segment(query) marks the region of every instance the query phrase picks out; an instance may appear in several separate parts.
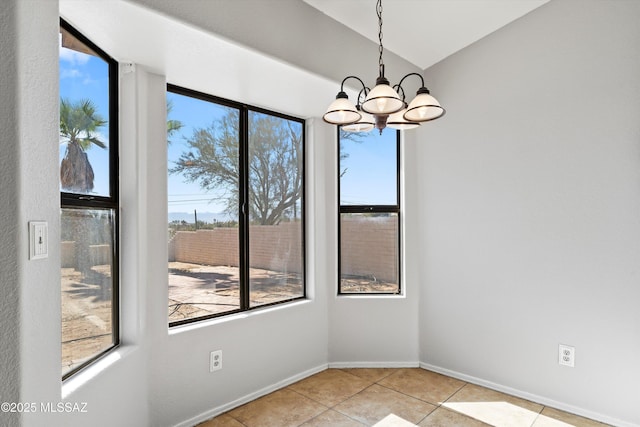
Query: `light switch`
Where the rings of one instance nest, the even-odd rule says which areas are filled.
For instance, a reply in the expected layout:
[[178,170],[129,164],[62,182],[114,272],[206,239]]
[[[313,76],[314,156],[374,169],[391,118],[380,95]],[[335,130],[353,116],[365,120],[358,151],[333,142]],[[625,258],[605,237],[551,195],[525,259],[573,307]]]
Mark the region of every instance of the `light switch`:
[[29,259],[40,259],[48,257],[48,226],[46,221],[29,221],[29,242],[30,254]]

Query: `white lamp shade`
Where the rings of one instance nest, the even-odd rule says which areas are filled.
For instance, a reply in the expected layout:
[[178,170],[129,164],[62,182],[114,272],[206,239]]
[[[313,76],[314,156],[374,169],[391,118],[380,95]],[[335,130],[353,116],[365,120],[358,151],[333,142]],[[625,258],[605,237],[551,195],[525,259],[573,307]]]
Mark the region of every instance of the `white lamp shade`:
[[402,110],[390,115],[387,121],[387,125],[388,127],[400,130],[406,130],[413,129],[421,125],[417,122],[409,121],[403,117],[406,111],[405,109]]
[[345,125],[342,126],[342,129],[349,132],[368,132],[373,129],[375,125],[375,121],[372,115],[365,113],[361,112],[362,118],[358,121],[354,123]]
[[369,92],[362,106],[363,111],[376,115],[388,115],[401,110],[405,104],[398,94],[392,87],[387,84],[378,84]]
[[436,119],[444,115],[445,111],[434,97],[427,93],[420,93],[410,103],[404,115],[404,118],[409,121],[416,122],[422,122]]
[[361,119],[361,115],[353,104],[346,98],[336,98],[330,105],[323,117],[323,120],[328,123],[338,125],[350,124],[356,122]]

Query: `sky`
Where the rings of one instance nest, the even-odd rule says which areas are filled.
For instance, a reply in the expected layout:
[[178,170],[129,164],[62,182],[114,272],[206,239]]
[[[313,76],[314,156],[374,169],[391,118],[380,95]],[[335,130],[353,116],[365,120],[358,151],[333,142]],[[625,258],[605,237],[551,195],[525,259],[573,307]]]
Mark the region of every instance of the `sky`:
[[[342,161],[340,170],[347,170],[340,181],[341,191],[341,203],[351,205],[384,205],[396,203],[396,130],[386,128],[381,136],[376,129],[368,133],[357,141],[343,140],[343,148],[348,157]],[[75,101],[88,98],[96,105],[98,113],[108,121],[108,64],[100,58],[61,47],[59,60],[60,72],[60,97]],[[168,169],[172,168],[181,154],[187,150],[186,140],[193,134],[194,129],[207,127],[222,117],[229,108],[205,101],[169,92],[166,97],[172,106],[168,119],[181,121],[183,127],[170,138],[171,142],[168,146]],[[226,204],[215,199],[222,193],[207,192],[197,183],[190,183],[182,174],[168,174],[168,213],[193,213],[194,209],[200,212],[222,213]],[[93,194],[108,195],[108,150],[94,146],[86,151],[95,175]],[[109,136],[108,125],[98,129],[98,137],[109,146]],[[61,139],[60,150],[60,161],[65,153],[66,145]]]
[[343,140],[343,150],[348,156],[341,161],[340,170],[346,171],[340,180],[340,197],[342,205],[395,205],[397,201],[397,178],[396,131],[386,127],[381,135],[375,129],[365,134],[360,142],[348,140]]

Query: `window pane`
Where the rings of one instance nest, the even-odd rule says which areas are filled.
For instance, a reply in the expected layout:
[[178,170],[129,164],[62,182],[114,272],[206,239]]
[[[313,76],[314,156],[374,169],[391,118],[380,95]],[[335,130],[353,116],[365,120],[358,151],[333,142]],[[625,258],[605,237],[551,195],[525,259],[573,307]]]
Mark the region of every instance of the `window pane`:
[[62,371],[63,375],[111,347],[115,344],[116,334],[114,330],[113,307],[113,287],[114,267],[113,262],[115,225],[115,211],[111,209],[61,209],[61,237],[62,337]]
[[368,133],[353,133],[344,131],[340,131],[340,205],[397,205],[397,134],[395,130],[386,127],[381,135],[375,130]]
[[394,213],[375,214],[369,213],[344,213],[340,215],[341,267],[341,293],[399,293],[398,254],[398,215]]
[[184,95],[167,92],[168,162],[168,201],[169,297],[168,306],[169,322],[176,322],[238,310],[240,306],[239,231],[239,110]]
[[90,48],[61,27],[59,58],[60,88],[60,188],[65,192],[111,197],[109,162],[109,64]]
[[248,196],[249,220],[250,306],[253,307],[304,296],[303,283],[303,230],[302,213],[303,173],[303,142],[302,123],[256,112],[249,111],[249,169]]

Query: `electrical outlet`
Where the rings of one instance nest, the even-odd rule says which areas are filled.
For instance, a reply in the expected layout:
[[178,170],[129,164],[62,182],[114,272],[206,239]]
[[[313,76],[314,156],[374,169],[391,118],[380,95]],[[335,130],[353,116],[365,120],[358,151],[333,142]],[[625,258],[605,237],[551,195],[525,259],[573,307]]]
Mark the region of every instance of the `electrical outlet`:
[[575,366],[575,347],[559,344],[559,364],[571,367]]
[[223,369],[222,368],[222,350],[215,350],[217,351],[212,351],[210,354],[210,372],[212,372]]

